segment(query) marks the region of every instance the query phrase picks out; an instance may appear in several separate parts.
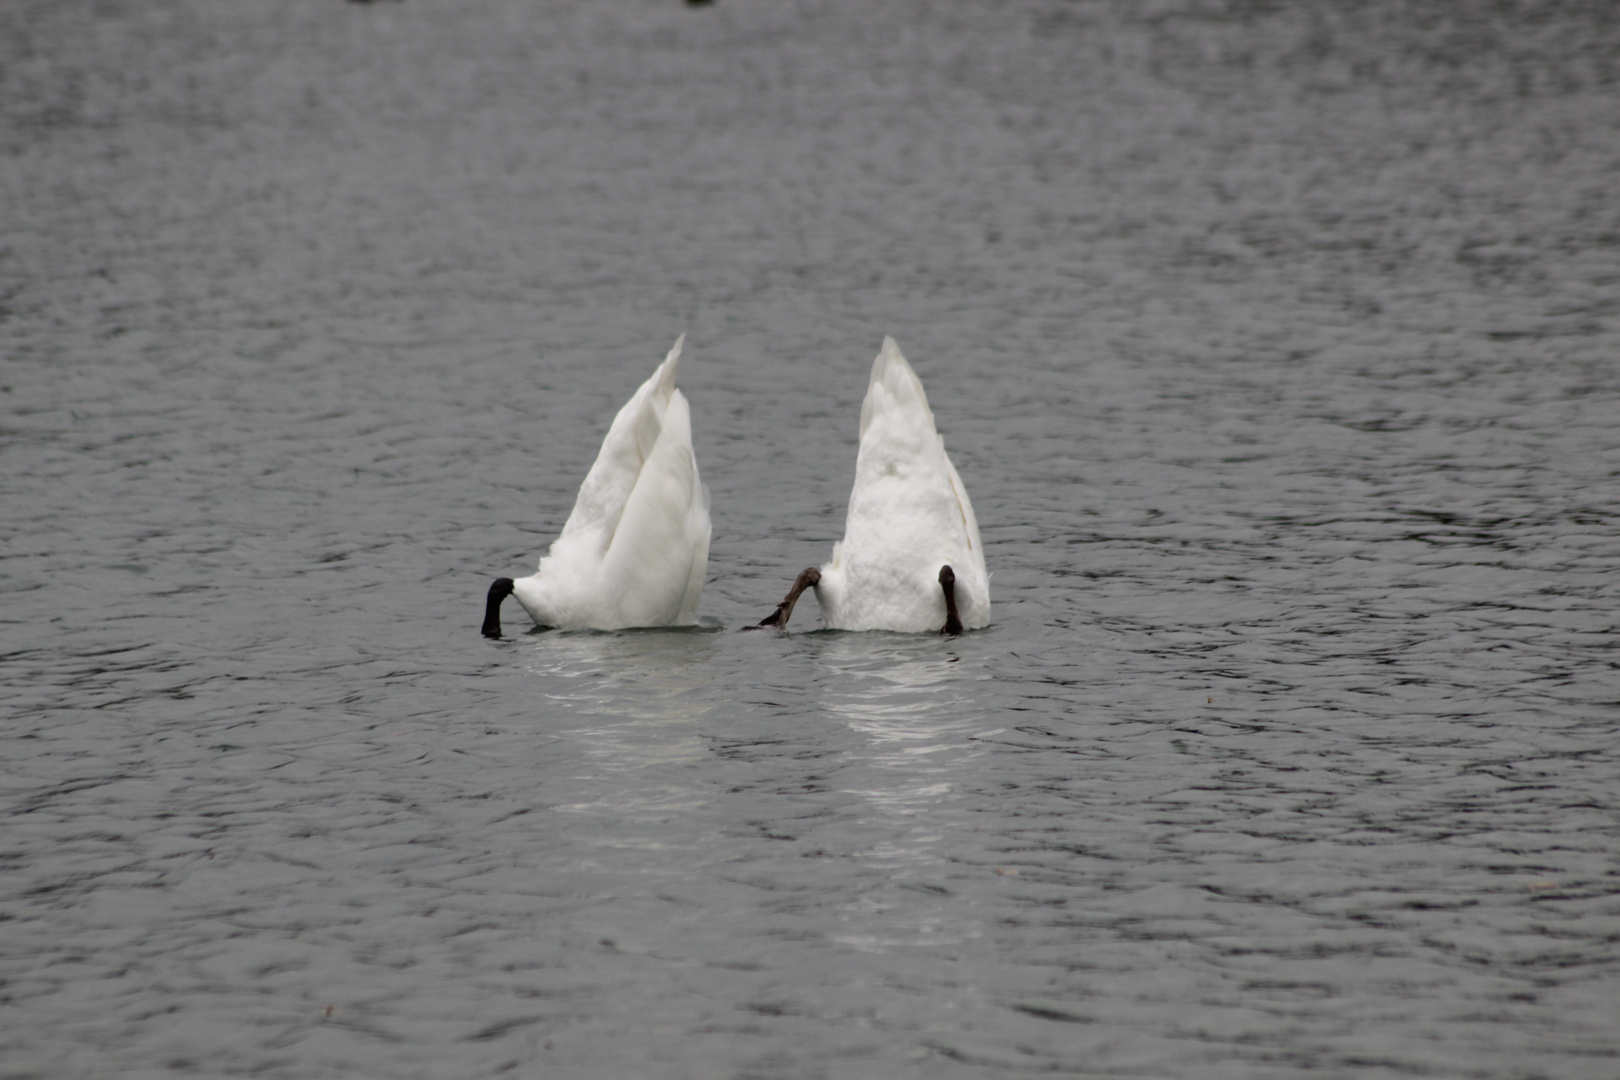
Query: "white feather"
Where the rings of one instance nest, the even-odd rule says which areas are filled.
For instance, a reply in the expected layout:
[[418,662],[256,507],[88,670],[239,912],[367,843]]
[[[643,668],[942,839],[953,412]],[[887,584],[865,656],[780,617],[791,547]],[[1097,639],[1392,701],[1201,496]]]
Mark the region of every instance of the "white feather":
[[944,448],[921,383],[891,338],[886,337],[874,364],[862,411],[856,474],[848,505],[844,539],[836,545],[815,589],[826,627],[849,630],[939,631],[946,619],[946,606],[938,577],[941,566],[951,565],[956,577],[956,597],[964,629],[988,626],[990,619],[989,583],[976,517],[965,489]]
[[513,593],[538,625],[560,628],[612,629],[693,624],[696,620],[711,536],[708,494],[701,482],[692,444],[690,413],[686,399],[674,385],[684,338],[682,334],[662,364],[616,415],[596,460],[583,481],[575,505],[561,533],[533,575],[513,581]]

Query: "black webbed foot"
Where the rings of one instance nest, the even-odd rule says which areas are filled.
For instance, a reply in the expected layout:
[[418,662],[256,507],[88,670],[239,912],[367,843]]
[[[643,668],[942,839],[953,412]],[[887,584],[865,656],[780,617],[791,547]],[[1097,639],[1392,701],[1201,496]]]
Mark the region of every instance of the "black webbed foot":
[[491,585],[487,595],[485,616],[481,632],[486,638],[498,639],[502,637],[499,613],[501,602],[514,591],[514,581],[509,578],[498,578]]
[[800,595],[805,589],[813,587],[820,581],[820,571],[812,567],[801,572],[795,580],[792,587],[773,613],[754,626],[744,629],[754,629],[769,627],[784,630]]
[[946,604],[947,616],[941,635],[959,635],[964,631],[959,615],[955,597],[955,574],[951,566],[947,563],[940,570],[938,579],[943,590]]

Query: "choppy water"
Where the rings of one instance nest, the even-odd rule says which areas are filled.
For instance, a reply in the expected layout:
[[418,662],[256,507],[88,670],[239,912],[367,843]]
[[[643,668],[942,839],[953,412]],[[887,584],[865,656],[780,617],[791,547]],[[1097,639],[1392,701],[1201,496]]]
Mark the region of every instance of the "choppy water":
[[[1620,16],[1608,3],[753,2],[72,2],[17,1],[0,10],[0,716],[0,1077],[1005,1077],[1009,1076],[1610,1078],[1620,1072],[1620,529]],[[482,592],[494,575],[526,572],[561,525],[611,414],[679,334],[716,531],[699,631],[478,637]],[[889,332],[918,368],[982,522],[995,591],[995,626],[957,640],[882,634],[741,634],[840,533],[868,364]]]

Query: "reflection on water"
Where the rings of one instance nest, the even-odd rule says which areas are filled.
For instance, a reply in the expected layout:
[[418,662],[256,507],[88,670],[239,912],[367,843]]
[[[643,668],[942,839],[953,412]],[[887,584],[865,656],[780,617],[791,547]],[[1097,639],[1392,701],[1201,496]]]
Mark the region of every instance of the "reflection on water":
[[581,631],[544,631],[521,636],[522,666],[537,676],[540,697],[576,709],[645,720],[691,720],[711,712],[716,702],[704,699],[703,693],[714,681],[712,662],[718,647],[714,636],[720,631],[703,628],[684,628],[603,632]]
[[907,865],[925,865],[940,860],[942,811],[961,795],[960,782],[975,776],[975,761],[988,751],[983,739],[1001,730],[987,727],[974,682],[987,678],[955,643],[928,635],[827,633],[816,635],[814,658],[819,671],[820,703],[830,717],[843,723],[853,737],[850,746],[864,766],[855,772],[859,782],[842,790],[863,800],[870,821],[891,825],[891,831],[877,839],[863,856],[870,864],[896,870]]
[[853,855],[863,867],[881,874],[884,885],[836,906],[839,928],[830,939],[866,954],[885,957],[896,950],[957,947],[981,934],[940,910],[917,909],[916,890],[943,897],[939,879],[948,872],[955,840],[949,832],[964,820],[963,802],[980,773],[980,760],[990,749],[984,739],[1000,730],[987,727],[977,682],[987,677],[976,664],[984,634],[951,641],[934,635],[835,632],[813,635],[820,701],[828,717],[848,730],[847,750],[860,761],[841,792],[857,799],[870,842]]
[[723,700],[710,692],[716,680],[717,629],[701,627],[607,632],[575,631],[531,633],[519,639],[539,719],[553,733],[578,746],[583,755],[575,780],[594,778],[591,798],[559,804],[558,810],[580,814],[610,813],[616,817],[662,819],[702,804],[709,796],[677,767],[699,764],[712,753],[696,722],[711,714]]
[[[929,635],[829,632],[815,635],[814,658],[822,674],[823,703],[833,713],[847,719],[855,730],[868,734],[878,744],[894,741],[907,742],[971,724],[963,721],[960,707],[979,695],[976,684],[991,678],[980,666],[977,648],[966,655],[954,643]],[[889,748],[891,752],[907,753],[903,748]]]

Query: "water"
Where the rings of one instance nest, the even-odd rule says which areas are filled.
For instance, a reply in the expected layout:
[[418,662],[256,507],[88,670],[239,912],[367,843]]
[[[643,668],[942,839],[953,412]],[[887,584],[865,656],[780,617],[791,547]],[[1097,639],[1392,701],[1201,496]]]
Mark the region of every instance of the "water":
[[[1620,18],[1608,4],[1381,3],[753,2],[74,3],[23,0],[0,12],[0,613],[5,751],[0,772],[0,1077],[1005,1077],[1009,1076],[1610,1078],[1619,1071],[1619,601]],[[713,496],[715,541],[697,630],[477,635],[490,578],[527,571],[560,527],[612,413],[684,330],[699,459]],[[813,600],[788,635],[742,634],[841,533],[867,365],[888,332],[914,361],[978,512],[994,577],[994,626],[961,639],[816,632]]]

